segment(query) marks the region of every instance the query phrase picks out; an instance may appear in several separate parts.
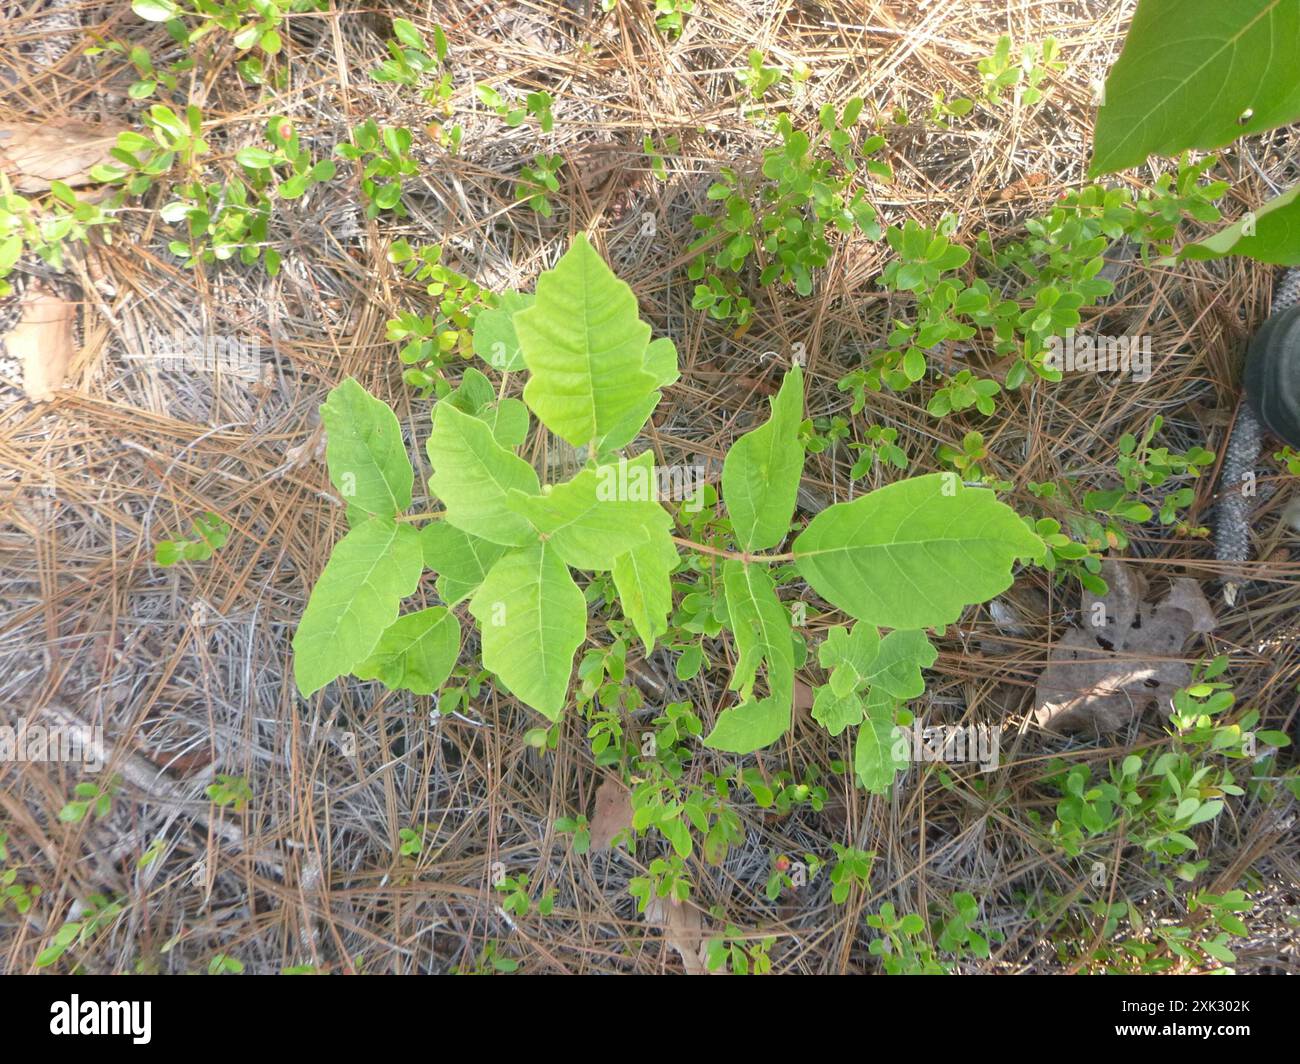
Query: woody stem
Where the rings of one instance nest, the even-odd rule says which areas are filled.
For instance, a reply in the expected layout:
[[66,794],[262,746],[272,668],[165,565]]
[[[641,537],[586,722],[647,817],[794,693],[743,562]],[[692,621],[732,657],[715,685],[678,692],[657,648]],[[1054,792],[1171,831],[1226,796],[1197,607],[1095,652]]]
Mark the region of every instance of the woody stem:
[[705,554],[748,563],[778,563],[794,561],[796,556],[792,553],[767,554],[744,552],[734,552],[674,536],[673,541],[679,545]]

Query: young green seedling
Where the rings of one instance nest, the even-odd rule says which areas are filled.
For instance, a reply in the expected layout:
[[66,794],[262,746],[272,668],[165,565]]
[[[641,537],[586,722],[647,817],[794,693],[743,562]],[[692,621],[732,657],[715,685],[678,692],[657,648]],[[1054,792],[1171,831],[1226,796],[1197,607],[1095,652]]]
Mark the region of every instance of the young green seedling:
[[[521,402],[495,393],[484,403],[439,400],[427,444],[436,513],[411,515],[414,475],[396,415],[351,379],[334,389],[322,409],[330,479],[343,500],[351,530],[335,545],[294,636],[296,682],[304,696],[349,673],[420,693],[438,691],[461,655],[461,604],[479,630],[482,663],[506,690],[554,723],[569,705],[575,654],[587,640],[588,602],[574,574],[607,574],[627,622],[649,652],[668,629],[679,550],[702,545],[674,534],[673,515],[659,502],[653,452],[627,453],[678,373],[675,346],[640,320],[635,297],[581,235],[553,269],[540,276],[535,294],[480,313],[478,327],[500,339],[503,368],[526,373]],[[919,695],[920,671],[935,659],[922,630],[955,622],[966,606],[997,596],[1010,585],[1016,560],[1041,558],[1045,544],[989,490],[965,487],[954,473],[909,478],[822,511],[795,537],[789,551],[773,553],[790,536],[804,460],[803,373],[797,364],[786,375],[767,422],[737,440],[722,465],[721,488],[729,517],[706,550],[717,558],[727,626],[735,639],[734,705],[718,714],[704,745],[742,755],[776,742],[790,728],[797,654],[795,625],[772,577],[773,563],[787,564],[826,603],[857,622],[852,683],[840,685],[840,700],[865,700],[862,710],[836,707],[835,727],[859,726],[858,776],[875,789],[887,786],[899,764],[892,750],[894,700]],[[568,481],[547,485],[519,454],[534,417],[551,433],[588,454],[587,465]],[[441,604],[398,616],[427,568],[437,573]]]
[[155,544],[155,561],[162,566],[172,566],[181,561],[206,561],[227,542],[231,530],[230,525],[214,512],[208,511],[193,520],[192,526],[195,538],[186,540],[162,540]]

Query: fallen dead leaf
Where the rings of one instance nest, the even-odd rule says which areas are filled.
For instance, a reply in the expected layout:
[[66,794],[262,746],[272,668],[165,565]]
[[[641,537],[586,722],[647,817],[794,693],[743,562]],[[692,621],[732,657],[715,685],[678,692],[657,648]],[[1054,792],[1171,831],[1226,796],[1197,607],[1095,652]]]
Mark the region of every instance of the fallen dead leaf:
[[322,426],[318,424],[303,443],[286,449],[285,454],[285,470],[304,467],[313,462],[324,461],[327,443],[326,435]]
[[[1049,608],[1047,596],[1038,588],[1027,585],[1023,587],[1013,585],[1007,592],[987,604],[989,615],[995,628],[1001,633],[1021,641],[1031,638],[1035,630],[1041,628],[1045,623]],[[1016,644],[992,638],[981,638],[979,645],[982,652],[989,655],[999,655],[1015,653]]]
[[1187,577],[1175,580],[1169,593],[1157,604],[1146,601],[1147,584],[1134,567],[1114,559],[1103,563],[1103,576],[1110,590],[1103,598],[1085,592],[1081,612],[1082,627],[1072,629],[1050,649],[1048,664],[1039,678],[1035,698],[1035,716],[1039,726],[1057,731],[1117,732],[1139,716],[1155,701],[1165,699],[1190,682],[1191,668],[1177,658],[1193,635],[1212,631],[1217,621],[1197,582]]
[[97,164],[110,161],[109,151],[115,146],[118,134],[128,127],[115,124],[93,124],[70,118],[43,123],[0,123],[0,165],[18,192],[31,193],[47,191],[55,180],[74,187],[91,183],[90,170]]
[[815,702],[815,692],[813,686],[796,677],[793,688],[793,705],[795,714],[801,718],[810,712]]
[[663,929],[666,942],[680,955],[687,975],[710,975],[705,962],[707,948],[703,934],[702,913],[691,905],[683,905],[673,900],[652,896],[646,906],[645,915],[647,922],[655,924]]
[[19,321],[4,339],[10,356],[21,362],[24,390],[29,399],[38,402],[53,400],[55,390],[62,386],[73,354],[73,329],[76,309],[74,304],[33,286],[24,297]]
[[617,778],[609,777],[600,784],[595,797],[595,808],[589,825],[591,850],[602,851],[610,848],[613,838],[621,832],[631,830],[633,811],[630,793]]
[[1004,201],[1014,199],[1046,183],[1049,175],[1041,172],[1034,172],[1001,189],[994,198],[1000,201]]

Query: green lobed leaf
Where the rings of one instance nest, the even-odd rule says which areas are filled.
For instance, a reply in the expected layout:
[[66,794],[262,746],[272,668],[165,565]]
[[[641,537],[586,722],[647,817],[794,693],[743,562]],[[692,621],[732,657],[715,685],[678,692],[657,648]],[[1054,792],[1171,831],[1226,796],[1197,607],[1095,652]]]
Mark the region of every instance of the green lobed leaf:
[[647,655],[653,650],[656,639],[668,630],[667,618],[672,606],[672,592],[670,575],[679,562],[677,549],[669,535],[655,535],[615,559],[612,571],[613,580],[624,615],[633,625],[644,644]]
[[163,540],[155,544],[155,561],[166,568],[176,564],[186,557],[186,541]]
[[331,390],[321,408],[321,418],[327,433],[326,456],[331,482],[347,504],[349,521],[353,523],[372,515],[393,517],[410,507],[414,474],[402,437],[400,424],[388,405],[370,395],[354,378],[347,378]]
[[1239,138],[1300,119],[1300,71],[1295,60],[1300,48],[1300,4],[1288,0],[1140,0],[1120,56],[1106,80],[1104,102],[1098,112],[1090,177],[1142,164],[1149,154],[1174,156],[1189,148],[1212,151]]
[[677,382],[680,376],[677,351],[674,343],[669,337],[660,337],[651,341],[646,350],[644,368],[655,379],[657,388],[665,388]]
[[459,385],[439,401],[452,405],[463,412],[478,417],[495,400],[496,392],[492,382],[480,371],[472,366],[468,366],[464,369]]
[[896,775],[907,768],[907,762],[902,755],[902,743],[894,722],[895,702],[886,695],[873,692],[864,708],[864,720],[858,729],[854,760],[855,773],[864,788],[872,794],[884,794],[892,784]]
[[534,543],[506,554],[495,564],[469,603],[469,610],[480,625],[483,665],[493,671],[510,692],[553,722],[559,719],[565,706],[574,653],[586,636],[586,600],[555,550],[547,543]]
[[497,307],[481,309],[475,318],[473,336],[473,352],[500,372],[515,372],[524,368],[523,356],[513,318],[516,313],[533,305],[534,298],[533,294],[508,291],[500,295]]
[[420,531],[424,565],[438,574],[436,585],[439,596],[447,605],[455,605],[471,595],[481,585],[489,570],[510,548],[471,535],[443,520],[426,524]]
[[1291,266],[1300,265],[1300,184],[1271,199],[1260,208],[1211,236],[1182,247],[1177,257],[1181,260],[1199,260],[1219,258],[1228,255],[1244,255],[1261,262]]
[[506,502],[512,510],[530,522],[564,562],[578,569],[604,571],[611,569],[618,557],[654,537],[667,538],[672,519],[658,502],[652,452],[645,452],[632,461],[624,460],[583,470],[568,482],[549,487],[544,494],[534,496],[512,491]]
[[579,234],[555,268],[540,275],[534,304],[514,315],[513,322],[530,378],[524,389],[524,400],[544,425],[577,448],[595,440],[599,453],[601,441],[616,428],[626,433],[625,420],[635,411],[645,410],[648,397],[657,389],[658,379],[644,368],[651,329],[639,319],[636,299],[628,285],[617,278],[584,235]]
[[768,697],[725,710],[719,715],[714,727],[702,743],[709,748],[742,756],[768,746],[780,739],[790,729],[792,704],[792,687],[784,686],[780,676],[773,676],[772,681],[773,693]]
[[1012,566],[1018,558],[1036,558],[1045,550],[1041,540],[1027,529],[1022,520],[987,489],[967,488],[952,474],[931,474],[888,485],[851,502],[832,505],[815,517],[793,544],[798,572],[824,599],[855,618],[881,627],[912,629],[940,626],[956,621],[965,606],[994,597],[1012,584]]
[[798,434],[803,415],[802,371],[796,364],[785,376],[779,393],[771,402],[771,417],[763,425],[739,438],[727,454],[722,471],[722,491],[735,535],[742,548],[748,551],[767,549],[781,542],[789,530],[795,507],[804,459],[804,448]]
[[[793,705],[794,649],[790,616],[777,597],[773,580],[764,567],[727,558],[722,570],[730,626],[735,636],[738,658],[729,688],[739,691],[743,705],[722,712],[703,745],[743,755],[773,743],[789,729]],[[752,699],[759,664],[765,663],[769,697],[759,700]]]
[[497,401],[495,388],[486,376],[472,366],[466,368],[458,386],[441,401],[483,421],[491,428],[494,438],[502,447],[511,450],[523,444],[528,434],[529,418],[527,407],[519,400],[508,397]]
[[924,693],[925,685],[921,670],[932,666],[937,659],[937,651],[922,631],[892,631],[881,640],[877,654],[862,677],[873,691],[879,689],[896,700],[905,700],[918,697]]
[[491,428],[495,441],[508,450],[512,450],[525,442],[529,427],[528,408],[519,400],[508,397],[497,401],[495,388],[485,375],[473,367],[467,367],[458,386],[440,401],[451,405],[463,412],[483,421]]
[[816,689],[812,715],[832,736],[840,734],[846,727],[859,724],[864,716],[863,698],[870,702],[888,699],[891,703],[917,697],[924,693],[925,683],[920,670],[932,666],[938,654],[922,631],[893,631],[881,639],[873,626],[860,622],[849,632],[842,627],[831,628],[819,649],[819,660],[823,667],[831,670],[830,682]]
[[450,675],[460,652],[461,636],[459,621],[446,607],[437,606],[404,615],[384,630],[373,652],[351,671],[361,680],[378,680],[391,690],[404,689],[418,695],[429,695],[438,690]]
[[860,724],[865,716],[861,695],[852,690],[845,694],[837,694],[829,684],[816,687],[811,715],[832,736],[837,736],[848,727]]
[[829,687],[835,697],[842,699],[866,686],[868,672],[880,649],[880,637],[874,626],[860,622],[854,625],[851,632],[840,626],[831,627],[818,651],[818,659],[823,668],[831,670]]
[[424,567],[419,535],[410,524],[399,524],[387,518],[374,517],[357,525],[335,545],[333,552],[313,590],[293,639],[295,680],[301,695],[307,696],[349,671],[371,654],[383,634],[397,616],[401,600],[414,592]]
[[441,401],[433,410],[433,429],[427,444],[427,451],[433,467],[429,490],[446,506],[446,521],[468,533],[498,544],[517,546],[536,540],[537,534],[526,519],[508,504],[512,491],[535,496],[541,490],[537,475],[528,463],[497,443],[488,424]]
[[[661,392],[655,391],[650,394],[621,421],[610,430],[600,442],[600,453],[607,454],[620,450],[635,439],[661,399]],[[656,379],[658,388],[667,387],[679,379],[676,348],[671,339],[662,336],[651,342],[646,350],[645,369]]]
[[729,688],[740,692],[742,698],[748,700],[755,682],[758,666],[765,661],[769,672],[794,673],[794,655],[790,616],[777,597],[774,582],[764,566],[728,559],[721,564],[730,627],[735,637],[738,658]]
[[530,424],[529,414],[526,405],[520,400],[508,397],[490,404],[478,415],[492,430],[495,441],[508,450],[512,450],[522,445],[527,438]]

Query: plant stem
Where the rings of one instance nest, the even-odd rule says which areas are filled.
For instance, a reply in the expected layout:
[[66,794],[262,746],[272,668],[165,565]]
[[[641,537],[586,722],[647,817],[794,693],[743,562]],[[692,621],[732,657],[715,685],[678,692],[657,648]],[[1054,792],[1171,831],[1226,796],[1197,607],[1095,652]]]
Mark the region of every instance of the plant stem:
[[791,553],[771,554],[755,554],[747,552],[734,552],[674,536],[673,540],[677,544],[694,550],[706,554],[749,563],[774,563],[789,562],[795,560],[795,555]]
[[[679,545],[705,554],[748,563],[764,563],[771,564],[795,561],[795,553],[766,554],[730,551],[674,536],[673,541]],[[445,515],[445,510],[396,515],[395,520],[406,522],[442,519]]]

